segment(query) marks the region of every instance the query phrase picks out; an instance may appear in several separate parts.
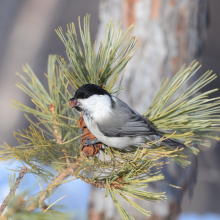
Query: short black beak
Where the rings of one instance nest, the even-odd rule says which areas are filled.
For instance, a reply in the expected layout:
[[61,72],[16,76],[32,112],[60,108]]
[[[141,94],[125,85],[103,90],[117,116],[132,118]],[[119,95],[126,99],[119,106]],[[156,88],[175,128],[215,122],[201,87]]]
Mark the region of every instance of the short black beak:
[[75,97],[74,97],[70,99],[69,102],[70,108],[74,108],[76,106],[75,99],[76,101]]

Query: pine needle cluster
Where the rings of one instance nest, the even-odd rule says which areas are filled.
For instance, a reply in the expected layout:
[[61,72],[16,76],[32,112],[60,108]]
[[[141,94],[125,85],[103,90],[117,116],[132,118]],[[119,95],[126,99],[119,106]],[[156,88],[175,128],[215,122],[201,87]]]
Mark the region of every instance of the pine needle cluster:
[[[96,52],[96,43],[91,44],[89,25],[90,16],[88,14],[84,19],[84,29],[82,29],[79,19],[80,34],[82,42],[82,48],[76,33],[75,27],[73,23],[68,26],[66,36],[60,27],[56,31],[64,44],[68,60],[56,55],[50,55],[48,62],[48,71],[45,75],[48,81],[48,89],[45,89],[28,64],[23,67],[26,77],[18,73],[23,82],[16,85],[30,97],[36,107],[32,108],[13,100],[13,107],[25,112],[25,116],[30,123],[30,128],[13,133],[19,144],[12,147],[5,143],[0,152],[0,160],[13,162],[18,160],[28,168],[27,172],[46,182],[47,186],[44,190],[26,200],[18,214],[24,215],[40,207],[45,207],[45,199],[51,195],[58,186],[74,179],[80,179],[93,186],[106,189],[105,196],[111,196],[123,219],[134,219],[118,202],[116,195],[121,197],[144,215],[150,216],[150,213],[132,201],[130,197],[156,202],[166,199],[165,192],[152,193],[147,191],[148,183],[165,179],[160,169],[167,163],[163,159],[167,157],[176,162],[184,168],[189,164],[188,155],[192,152],[197,154],[198,150],[193,144],[201,144],[210,147],[210,141],[206,138],[219,139],[216,133],[220,130],[219,114],[220,110],[220,97],[209,100],[208,95],[216,91],[216,89],[207,92],[199,93],[203,87],[217,77],[209,70],[178,96],[180,88],[195,74],[199,67],[198,63],[194,62],[187,68],[181,68],[171,81],[167,79],[162,82],[151,105],[143,116],[149,119],[154,127],[163,131],[165,136],[185,143],[188,149],[174,149],[162,146],[158,147],[155,143],[147,142],[148,147],[124,151],[104,146],[98,155],[88,158],[80,152],[80,133],[77,121],[79,116],[74,110],[69,109],[68,100],[74,95],[74,91],[81,86],[88,83],[93,83],[103,87],[111,94],[120,91],[121,87],[115,87],[116,82],[138,47],[136,38],[131,36],[132,26],[124,32],[119,28],[115,29],[114,24],[111,20],[108,24],[105,39],[101,41]],[[15,172],[21,172],[19,167]],[[34,121],[30,115],[36,117]]]

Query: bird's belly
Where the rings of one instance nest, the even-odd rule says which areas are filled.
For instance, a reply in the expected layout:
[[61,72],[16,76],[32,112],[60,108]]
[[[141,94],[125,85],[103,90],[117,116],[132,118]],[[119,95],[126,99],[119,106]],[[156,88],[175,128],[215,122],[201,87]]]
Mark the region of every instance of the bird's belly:
[[100,141],[106,145],[112,147],[122,149],[131,146],[137,146],[144,142],[145,142],[145,138],[140,136],[138,137],[109,137],[104,135],[99,129],[97,125],[91,118],[84,116],[84,121],[88,128],[95,137]]
[[138,137],[132,137],[134,138],[128,137],[111,137],[103,136],[99,138],[98,138],[101,142],[108,146],[116,148],[123,149],[127,147],[134,146],[138,147],[140,144],[144,142],[143,139],[144,138]]

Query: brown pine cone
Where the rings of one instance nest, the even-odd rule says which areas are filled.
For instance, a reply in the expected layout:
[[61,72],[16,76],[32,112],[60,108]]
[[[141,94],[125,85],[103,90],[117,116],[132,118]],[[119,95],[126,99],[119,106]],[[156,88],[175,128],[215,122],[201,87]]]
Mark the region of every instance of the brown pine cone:
[[81,140],[81,150],[85,155],[89,157],[89,156],[93,156],[97,154],[99,152],[102,145],[102,143],[101,142],[97,144],[93,145],[86,146],[84,143],[85,140],[92,140],[97,139],[90,131],[87,127],[84,121],[83,117],[83,113],[81,113],[81,114],[78,121],[79,126],[83,131],[82,139]]

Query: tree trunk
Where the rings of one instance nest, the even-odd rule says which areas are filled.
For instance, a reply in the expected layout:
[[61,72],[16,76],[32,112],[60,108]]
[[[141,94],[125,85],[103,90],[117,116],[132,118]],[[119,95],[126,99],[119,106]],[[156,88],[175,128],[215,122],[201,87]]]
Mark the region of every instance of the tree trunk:
[[[119,93],[119,97],[139,112],[142,113],[146,111],[152,100],[163,77],[167,77],[171,78],[184,64],[188,65],[195,59],[200,59],[206,37],[206,31],[208,20],[208,0],[183,0],[181,1],[173,0],[101,0],[99,10],[100,22],[97,37],[97,42],[104,38],[106,30],[106,25],[111,17],[115,19],[116,27],[123,20],[123,29],[125,29],[134,23],[135,27],[133,34],[137,36],[138,40],[141,45],[138,51],[128,64],[125,71],[122,84],[125,90]],[[194,158],[192,162],[192,166],[184,170],[172,162],[164,168],[164,173],[166,182],[182,187],[182,190],[172,188],[159,182],[157,184],[149,186],[146,190],[158,192],[167,191],[168,201],[159,204],[142,201],[138,203],[147,210],[152,211],[153,217],[174,219],[176,215],[180,212],[180,206],[183,194],[188,187],[191,195],[196,181],[196,159]],[[119,213],[110,198],[101,199],[104,197],[104,191],[99,189],[93,188],[91,196],[91,212],[90,220],[107,219],[120,219]],[[147,218],[128,206],[120,200],[123,205],[135,219],[145,219]]]

